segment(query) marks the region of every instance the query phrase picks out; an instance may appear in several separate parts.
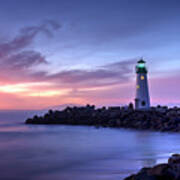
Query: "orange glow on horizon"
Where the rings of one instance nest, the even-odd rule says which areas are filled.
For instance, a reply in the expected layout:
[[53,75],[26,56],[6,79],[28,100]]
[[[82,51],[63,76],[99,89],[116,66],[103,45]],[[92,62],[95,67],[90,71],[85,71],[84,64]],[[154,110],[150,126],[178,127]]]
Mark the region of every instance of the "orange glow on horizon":
[[[64,104],[79,104],[77,105],[93,104],[98,106],[119,105],[126,105],[130,103],[130,102],[134,102],[135,82],[122,83],[110,85],[98,86],[96,85],[92,86],[88,85],[86,86],[77,84],[77,87],[72,87],[69,85],[61,83],[58,84],[54,82],[25,82],[27,83],[6,84],[0,86],[0,109],[43,109],[50,108],[54,106],[58,106]],[[175,93],[177,89],[169,88],[177,85],[180,80],[173,77],[163,78],[150,79],[150,89],[151,101],[152,105],[155,104],[178,104],[178,100],[180,97],[180,95]]]
[[50,86],[51,84],[52,83],[40,82],[36,82],[34,83],[20,83],[16,84],[2,85],[0,87],[0,92],[10,93],[23,92],[25,92],[29,90],[27,89],[31,87],[42,86]]
[[38,92],[34,92],[26,94],[26,96],[40,97],[44,97],[42,96],[47,97],[57,96],[64,95],[68,94],[69,90],[51,90],[49,91],[44,91]]

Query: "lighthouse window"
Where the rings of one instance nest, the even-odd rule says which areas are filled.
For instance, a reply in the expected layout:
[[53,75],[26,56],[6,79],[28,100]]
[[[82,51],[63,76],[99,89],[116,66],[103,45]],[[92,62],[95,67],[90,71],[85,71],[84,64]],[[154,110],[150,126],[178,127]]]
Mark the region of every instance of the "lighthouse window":
[[140,80],[144,80],[144,76],[139,77],[142,79]]
[[142,106],[145,106],[146,104],[146,102],[144,101],[142,101]]

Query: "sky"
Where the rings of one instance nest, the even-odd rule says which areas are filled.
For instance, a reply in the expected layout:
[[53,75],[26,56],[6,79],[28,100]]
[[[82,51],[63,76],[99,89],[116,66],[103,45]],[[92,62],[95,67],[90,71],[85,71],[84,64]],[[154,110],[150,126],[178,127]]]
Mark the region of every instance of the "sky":
[[41,109],[55,106],[63,104],[93,104],[100,106],[124,105],[134,101],[135,95],[135,80],[136,76],[135,69],[136,62],[143,57],[147,63],[151,104],[155,105],[159,104],[164,105],[176,105],[180,104],[180,7],[180,0],[66,0],[0,0],[0,7],[0,109]]

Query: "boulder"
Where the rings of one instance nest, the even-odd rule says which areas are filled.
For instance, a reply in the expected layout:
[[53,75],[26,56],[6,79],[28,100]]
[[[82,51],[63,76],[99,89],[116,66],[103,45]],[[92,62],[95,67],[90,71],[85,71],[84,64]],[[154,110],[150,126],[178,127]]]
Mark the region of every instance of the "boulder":
[[148,168],[144,168],[140,170],[137,174],[134,174],[124,179],[125,180],[180,180],[180,154],[174,154],[168,159],[168,163],[166,164],[160,164],[153,166],[155,167]]
[[171,164],[169,165],[174,164],[180,164],[180,154],[173,154],[168,160],[168,164]]

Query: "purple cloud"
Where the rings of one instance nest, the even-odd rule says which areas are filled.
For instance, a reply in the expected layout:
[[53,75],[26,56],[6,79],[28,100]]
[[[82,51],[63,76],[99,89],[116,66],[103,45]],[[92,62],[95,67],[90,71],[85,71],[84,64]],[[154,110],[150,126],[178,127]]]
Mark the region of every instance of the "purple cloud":
[[34,51],[24,51],[16,54],[14,54],[9,57],[7,57],[4,65],[5,67],[13,70],[24,70],[32,66],[34,66],[40,64],[46,64],[47,62],[44,56],[41,55],[41,53]]
[[[16,81],[45,81],[56,82],[57,86],[74,88],[85,87],[91,87],[108,86],[119,83],[123,83],[129,81],[133,70],[132,68],[135,61],[134,59],[130,60],[121,61],[104,65],[104,66],[95,67],[94,69],[86,70],[76,69],[78,70],[68,70],[57,72],[59,73],[51,74],[45,71],[34,72],[29,68],[35,66],[48,63],[45,57],[39,52],[32,50],[26,50],[40,32],[51,38],[53,34],[53,30],[57,30],[62,27],[56,22],[51,20],[47,20],[39,26],[32,26],[26,27],[20,30],[20,34],[12,40],[8,42],[4,43],[0,43],[0,63],[2,71],[0,75],[1,79],[5,77],[9,80],[12,79]],[[13,78],[3,74],[8,74],[9,71],[13,76]]]
[[126,60],[119,62],[103,65],[105,66],[98,67],[91,70],[79,70],[81,69],[63,71],[53,74],[48,74],[48,73],[44,71],[44,72],[31,73],[30,76],[34,80],[55,82],[59,87],[79,88],[84,87],[93,87],[110,86],[115,84],[126,83],[130,81],[132,76],[133,68],[135,62],[134,59],[132,60]]
[[16,69],[21,70],[29,67],[35,65],[47,63],[47,62],[44,56],[39,52],[32,50],[26,50],[26,49],[33,41],[39,33],[43,33],[47,36],[50,37],[53,35],[52,30],[58,30],[61,26],[57,23],[56,22],[51,20],[47,20],[46,22],[38,26],[31,26],[21,29],[19,35],[17,36],[13,39],[8,42],[2,43],[0,43],[0,62],[1,68],[5,68]]
[[125,60],[123,61],[117,62],[104,65],[104,66],[99,67],[92,70],[77,70],[63,71],[56,74],[50,76],[50,78],[53,78],[58,79],[63,82],[66,83],[80,83],[88,81],[98,82],[100,84],[104,84],[104,80],[109,80],[110,85],[113,81],[119,82],[123,82],[129,80],[130,76],[130,75],[133,71],[132,67],[135,62],[135,60]]

